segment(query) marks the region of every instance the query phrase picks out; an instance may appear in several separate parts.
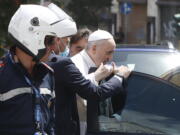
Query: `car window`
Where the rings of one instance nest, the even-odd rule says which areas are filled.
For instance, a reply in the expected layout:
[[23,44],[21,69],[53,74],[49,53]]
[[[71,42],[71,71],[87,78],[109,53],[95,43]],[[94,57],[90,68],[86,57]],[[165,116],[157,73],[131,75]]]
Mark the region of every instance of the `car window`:
[[118,66],[121,65],[125,65],[136,71],[140,72],[145,73],[159,77],[160,76],[173,68],[180,66],[180,53],[162,52],[153,51],[155,52],[147,51],[126,51],[122,50],[120,51],[115,51],[113,58],[113,62],[114,60]]
[[180,87],[180,73],[176,74],[173,76],[172,77],[169,81],[175,84]]
[[[119,95],[119,98],[115,97],[110,98],[103,102],[99,103],[92,101],[88,101],[89,105],[88,110],[89,115],[88,116],[88,123],[88,130],[91,131],[107,132],[108,131],[127,134],[134,133],[150,134],[157,135],[163,134],[170,135],[179,135],[180,131],[180,88],[157,77],[146,74],[141,73],[133,72],[131,76],[128,81],[128,85],[127,90],[128,92],[124,108],[122,108],[123,105],[119,106],[121,99],[121,95]],[[121,109],[123,110],[118,110],[118,108]]]
[[161,75],[160,78],[161,78],[170,82],[173,83],[173,84],[178,86],[179,88],[180,86],[180,67],[175,67],[177,68],[174,68]]

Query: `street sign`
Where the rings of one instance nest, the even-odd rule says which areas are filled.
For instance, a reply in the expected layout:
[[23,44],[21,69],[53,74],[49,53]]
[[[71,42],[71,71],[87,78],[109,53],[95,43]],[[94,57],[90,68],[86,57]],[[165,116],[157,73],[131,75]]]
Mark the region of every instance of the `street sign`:
[[125,3],[122,3],[120,8],[122,13],[126,15],[127,14],[129,14],[132,10],[132,3],[127,2],[123,2]]

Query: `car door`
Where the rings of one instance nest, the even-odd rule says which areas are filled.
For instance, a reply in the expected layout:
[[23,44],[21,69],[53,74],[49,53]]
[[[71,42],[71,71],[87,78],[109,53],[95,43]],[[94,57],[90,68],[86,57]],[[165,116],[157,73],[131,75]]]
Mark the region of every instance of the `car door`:
[[113,104],[118,106],[119,102],[117,99],[114,103],[113,96],[111,99],[111,103],[106,104],[106,109],[109,108],[109,114],[103,114],[99,111],[105,106],[101,106],[97,101],[88,101],[88,116],[87,114],[88,131],[87,135],[179,135],[180,131],[180,88],[173,84],[159,78],[150,75],[137,72],[133,72],[129,78],[128,83],[127,92],[128,92],[126,101],[125,106],[121,114],[117,113],[117,117],[119,114],[119,118],[113,116],[112,108]]

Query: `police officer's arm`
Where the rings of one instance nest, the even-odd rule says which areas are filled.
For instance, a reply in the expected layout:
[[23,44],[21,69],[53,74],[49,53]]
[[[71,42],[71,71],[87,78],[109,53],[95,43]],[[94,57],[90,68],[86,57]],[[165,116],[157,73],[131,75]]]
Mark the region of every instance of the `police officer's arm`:
[[95,99],[102,100],[115,94],[121,92],[121,89],[122,91],[124,87],[123,84],[123,79],[119,77],[115,76],[105,83],[102,84],[98,86],[95,85],[88,80],[85,79],[80,72],[75,66],[72,62],[71,60],[67,59],[55,64],[53,67],[55,71],[55,78],[58,84],[58,79],[60,84],[61,82],[67,89],[68,90],[76,90],[77,93],[82,97],[86,99],[92,98]]

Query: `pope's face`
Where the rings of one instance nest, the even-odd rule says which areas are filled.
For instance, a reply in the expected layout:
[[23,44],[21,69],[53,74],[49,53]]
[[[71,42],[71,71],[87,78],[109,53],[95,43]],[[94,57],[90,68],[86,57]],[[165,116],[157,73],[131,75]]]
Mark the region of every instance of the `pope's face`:
[[110,40],[106,40],[106,42],[105,42],[101,45],[97,45],[95,50],[94,53],[94,61],[97,66],[98,66],[102,63],[105,64],[112,59],[114,50],[116,46],[116,45],[113,39],[108,39]]

